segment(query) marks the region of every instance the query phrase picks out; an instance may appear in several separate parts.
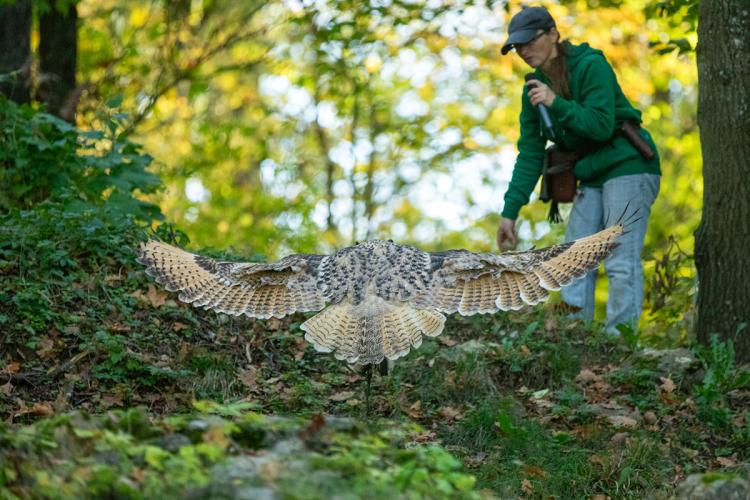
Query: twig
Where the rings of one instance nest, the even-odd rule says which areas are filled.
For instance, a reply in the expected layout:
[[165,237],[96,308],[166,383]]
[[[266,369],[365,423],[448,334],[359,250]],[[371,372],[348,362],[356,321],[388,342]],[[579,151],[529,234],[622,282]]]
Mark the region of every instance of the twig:
[[66,372],[76,364],[82,359],[88,355],[92,351],[89,349],[85,349],[74,356],[69,360],[55,368],[52,368],[47,371],[46,375],[54,380]]

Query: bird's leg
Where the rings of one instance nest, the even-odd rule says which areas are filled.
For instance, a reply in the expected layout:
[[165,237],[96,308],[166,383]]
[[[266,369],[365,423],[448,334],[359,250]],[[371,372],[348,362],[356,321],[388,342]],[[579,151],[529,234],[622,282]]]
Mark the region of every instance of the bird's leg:
[[372,364],[367,364],[365,368],[366,376],[366,417],[369,417],[370,411],[370,388],[372,376]]
[[389,369],[388,363],[388,359],[386,358],[382,360],[379,366],[379,373],[381,377],[386,376],[387,376],[389,372],[388,367]]

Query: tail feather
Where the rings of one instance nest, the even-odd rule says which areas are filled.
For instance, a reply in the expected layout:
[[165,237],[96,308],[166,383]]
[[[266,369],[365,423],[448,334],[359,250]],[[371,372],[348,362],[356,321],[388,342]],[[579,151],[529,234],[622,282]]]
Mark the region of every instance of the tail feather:
[[397,305],[389,304],[375,296],[356,306],[341,303],[333,305],[305,322],[301,327],[306,333],[305,338],[320,352],[333,352],[336,358],[345,360],[350,363],[375,364],[379,363],[385,358],[394,360],[407,354],[411,348],[421,345],[422,335],[435,336],[440,334],[444,328],[445,317],[437,311],[425,309],[416,309],[406,303]]

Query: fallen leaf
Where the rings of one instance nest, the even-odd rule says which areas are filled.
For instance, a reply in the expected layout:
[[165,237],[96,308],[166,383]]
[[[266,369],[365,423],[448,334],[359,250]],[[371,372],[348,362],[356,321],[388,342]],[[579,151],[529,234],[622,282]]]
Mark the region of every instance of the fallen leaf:
[[537,466],[533,465],[524,465],[524,472],[529,476],[543,478],[547,476],[547,472],[541,468]]
[[418,418],[422,417],[421,404],[422,404],[420,399],[410,406],[408,410],[407,409],[407,414],[412,418]]
[[624,408],[620,404],[613,400],[608,401],[600,404],[601,407],[607,409],[618,410]]
[[638,427],[638,422],[634,419],[630,417],[622,415],[614,415],[606,418],[612,426],[620,428],[618,427],[624,428],[633,429]]
[[117,282],[121,280],[121,278],[119,275],[109,274],[104,277],[104,281],[109,284],[111,284]]
[[172,328],[174,332],[179,332],[186,328],[186,325],[180,322],[175,322]]
[[669,378],[659,377],[662,382],[662,383],[659,388],[662,392],[669,394],[670,394],[675,390],[676,386],[674,382]]
[[69,325],[63,328],[63,332],[68,335],[76,335],[80,334],[80,327],[76,325]]
[[45,416],[49,416],[54,414],[54,410],[52,404],[49,402],[40,402],[33,405],[30,413],[33,415]]
[[308,440],[313,437],[322,429],[325,424],[325,417],[320,414],[315,414],[311,419],[308,425],[297,433],[298,437],[303,440]]
[[466,457],[467,466],[475,468],[480,466],[484,464],[488,456],[487,452],[480,452],[470,457]]
[[147,476],[145,469],[141,468],[137,466],[133,466],[132,472],[131,473],[131,477],[138,483],[142,482],[144,478],[148,477]]
[[417,433],[414,437],[414,442],[418,443],[435,442],[436,440],[436,431],[427,430]]
[[531,396],[534,399],[541,399],[545,397],[551,391],[548,389],[541,389],[543,390],[539,390],[532,393]]
[[273,317],[272,317],[267,320],[266,321],[266,328],[271,331],[277,331],[281,329],[283,325],[283,323],[280,319]]
[[521,488],[522,492],[530,496],[533,492],[532,484],[531,483],[528,479],[524,479],[521,483]]
[[104,407],[107,408],[114,406],[123,407],[124,405],[123,398],[121,394],[105,394],[101,396],[101,401]]
[[147,294],[146,292],[146,297],[150,303],[154,308],[160,308],[165,304],[168,294],[156,288],[153,284],[149,284]]
[[341,391],[336,393],[335,393],[328,397],[329,400],[338,402],[347,400],[354,396],[354,392],[352,391]]
[[733,467],[737,465],[737,455],[735,454],[729,457],[719,457],[715,460],[720,466],[725,467]]
[[576,377],[575,380],[576,382],[587,383],[593,382],[599,380],[601,377],[597,375],[592,371],[588,369],[582,369]]
[[448,420],[460,419],[462,417],[461,412],[449,406],[441,408],[438,412],[441,416]]
[[438,337],[438,342],[445,346],[450,347],[457,345],[457,341],[452,338],[448,336],[443,335],[443,336]]
[[13,385],[9,382],[7,382],[7,383],[1,386],[0,387],[0,394],[2,394],[6,396],[10,396],[13,390]]
[[27,415],[38,416],[50,416],[54,414],[53,406],[51,402],[38,402],[34,403],[31,407],[26,406],[25,403],[21,402],[19,410],[15,412],[15,416]]
[[593,464],[599,465],[603,465],[604,461],[599,455],[594,454],[590,456],[588,461]]
[[658,418],[654,412],[649,410],[644,413],[643,417],[645,422],[649,424],[655,424],[658,420]]
[[21,366],[19,362],[12,362],[7,364],[4,368],[3,372],[10,374],[16,373],[20,370],[20,366]]
[[553,408],[555,406],[553,402],[548,399],[542,398],[538,399],[531,399],[531,403],[532,401],[538,408],[545,409]]
[[39,347],[36,351],[38,356],[44,359],[54,356],[54,343],[53,339],[46,335],[41,338],[39,343]]
[[257,374],[258,370],[255,366],[251,366],[246,369],[240,370],[237,375],[238,380],[250,389],[255,391],[257,388]]

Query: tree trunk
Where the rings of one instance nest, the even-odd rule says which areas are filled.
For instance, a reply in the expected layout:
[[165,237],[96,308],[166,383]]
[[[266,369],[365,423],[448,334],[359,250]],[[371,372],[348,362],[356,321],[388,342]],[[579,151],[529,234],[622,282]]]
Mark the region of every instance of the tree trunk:
[[695,234],[695,257],[699,280],[697,334],[699,340],[705,343],[712,333],[732,340],[739,360],[750,361],[750,233],[750,56],[750,8],[746,0],[712,0],[700,1],[697,56],[699,87],[698,117],[703,158],[704,190],[702,220]]
[[40,39],[39,43],[40,73],[37,99],[47,105],[47,111],[60,117],[69,122],[74,123],[78,97],[75,82],[77,54],[77,10],[75,4],[66,5],[66,11],[59,11],[53,4],[50,10],[40,15],[39,21]]
[[9,80],[0,82],[0,93],[18,103],[30,103],[30,93],[29,89],[31,5],[31,0],[17,0],[13,5],[0,5],[0,74],[6,75],[10,74]]

